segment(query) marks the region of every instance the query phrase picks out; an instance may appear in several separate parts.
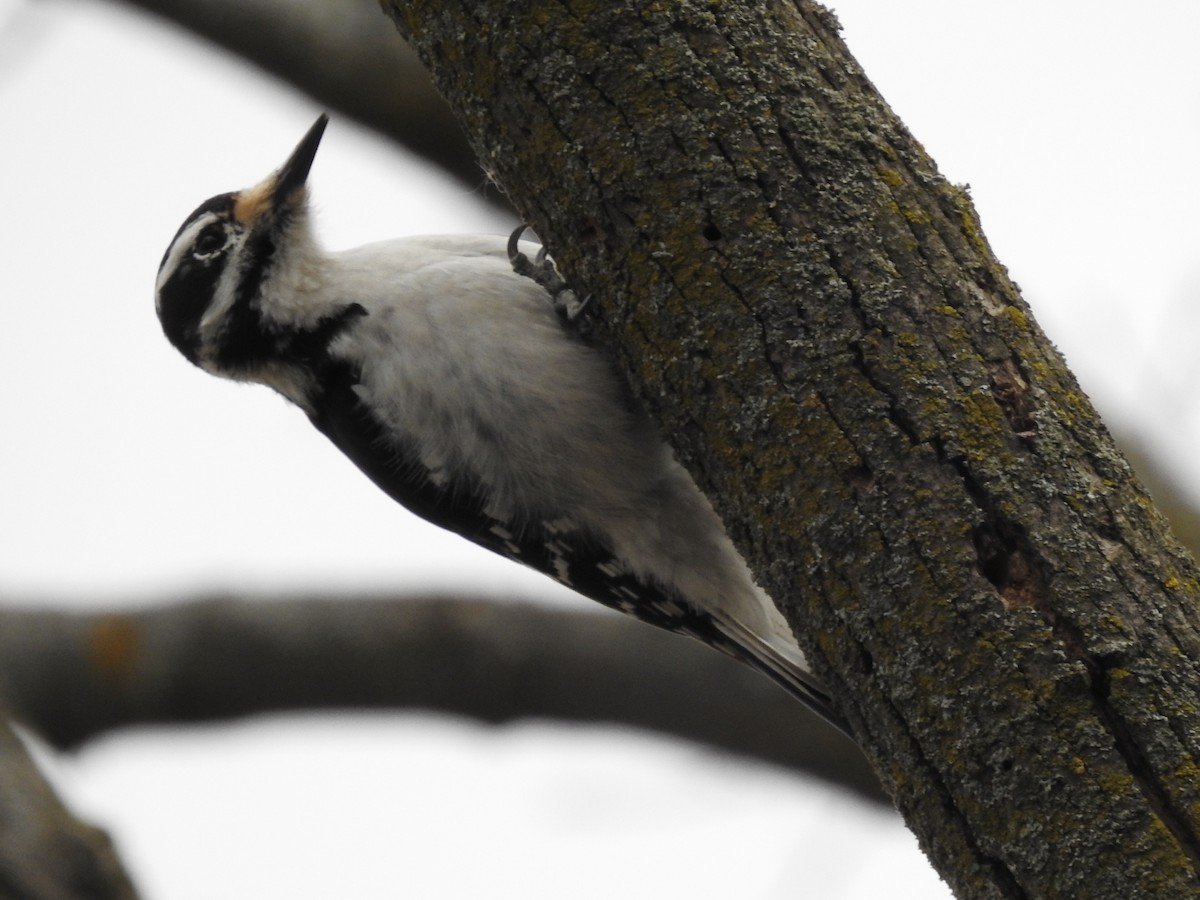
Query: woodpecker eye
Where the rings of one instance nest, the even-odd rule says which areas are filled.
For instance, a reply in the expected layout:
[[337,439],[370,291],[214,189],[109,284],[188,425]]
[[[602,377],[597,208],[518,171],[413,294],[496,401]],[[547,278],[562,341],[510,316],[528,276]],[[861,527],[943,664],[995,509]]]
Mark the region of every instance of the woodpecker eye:
[[226,241],[226,231],[220,223],[213,223],[202,230],[193,245],[193,256],[200,258],[208,258],[225,247]]

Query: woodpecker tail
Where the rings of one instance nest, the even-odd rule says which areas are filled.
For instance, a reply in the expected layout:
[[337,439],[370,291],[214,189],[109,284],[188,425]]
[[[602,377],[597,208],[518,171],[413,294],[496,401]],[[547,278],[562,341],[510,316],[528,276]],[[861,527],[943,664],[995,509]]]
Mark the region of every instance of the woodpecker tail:
[[849,737],[854,737],[848,723],[835,706],[832,699],[823,686],[811,673],[803,653],[795,646],[781,638],[773,640],[766,639],[735,622],[719,622],[718,629],[726,634],[729,643],[737,647],[736,651],[727,650],[731,655],[763,673],[815,713]]

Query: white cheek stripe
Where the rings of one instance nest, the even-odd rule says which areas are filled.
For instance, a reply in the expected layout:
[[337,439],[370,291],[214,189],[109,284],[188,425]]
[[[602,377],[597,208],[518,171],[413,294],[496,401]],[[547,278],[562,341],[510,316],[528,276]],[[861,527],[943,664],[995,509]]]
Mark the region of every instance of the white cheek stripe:
[[208,346],[213,343],[218,324],[225,321],[235,300],[237,283],[240,274],[236,262],[236,248],[231,248],[219,280],[215,288],[212,301],[205,311],[200,321],[199,328],[202,346]]

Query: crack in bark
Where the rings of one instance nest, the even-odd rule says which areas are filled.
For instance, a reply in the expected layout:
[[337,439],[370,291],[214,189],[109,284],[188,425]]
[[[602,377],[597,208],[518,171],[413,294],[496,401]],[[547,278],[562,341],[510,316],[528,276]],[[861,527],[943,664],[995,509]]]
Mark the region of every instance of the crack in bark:
[[1027,448],[1031,448],[1031,443],[1038,433],[1038,426],[1034,416],[1037,405],[1027,380],[1022,376],[1017,361],[1013,356],[1000,362],[992,362],[988,363],[992,395],[1001,409],[1017,437],[1021,439]]
[[1200,876],[1200,839],[1184,814],[1176,811],[1167,790],[1156,774],[1128,724],[1111,703],[1111,677],[1105,664],[1087,648],[1087,641],[1081,628],[1058,611],[1049,602],[1051,579],[1050,567],[1036,550],[1024,529],[998,512],[969,470],[965,460],[950,460],[985,518],[972,532],[980,572],[995,588],[1006,609],[1032,607],[1049,626],[1070,658],[1082,664],[1088,676],[1088,686],[1097,716],[1112,737],[1114,748],[1125,764],[1151,809],[1173,836]]
[[[950,456],[941,438],[922,439],[912,421],[889,390],[872,376],[862,346],[854,345],[854,362],[865,379],[888,401],[888,420],[915,445],[931,445],[940,461],[952,466],[983,518],[970,532],[980,574],[992,585],[1005,609],[1032,608],[1044,619],[1071,658],[1082,664],[1088,676],[1088,685],[1096,715],[1113,739],[1113,744],[1150,807],[1171,834],[1200,876],[1200,839],[1184,814],[1177,812],[1166,789],[1155,773],[1126,721],[1110,703],[1111,680],[1105,664],[1088,650],[1082,630],[1055,610],[1049,601],[1052,572],[1023,527],[1001,514],[962,456]],[[1018,437],[1029,442],[1036,434],[1030,390],[1011,359],[988,366],[993,379],[993,393]],[[998,882],[1010,880],[1015,889],[1022,890],[1007,868],[1000,868]],[[929,769],[937,784],[943,785],[939,773]],[[994,860],[978,848],[982,860]]]
[[1116,748],[1153,812],[1170,832],[1200,877],[1200,839],[1185,815],[1177,812],[1165,787],[1139,745],[1130,727],[1109,702],[1111,693],[1111,679],[1107,669],[1082,647],[1083,638],[1074,623],[1061,619],[1055,626],[1055,633],[1070,635],[1072,640],[1080,645],[1080,660],[1088,671],[1091,691],[1096,700],[1097,712],[1106,727],[1113,736]]
[[976,840],[974,829],[968,826],[965,813],[961,811],[940,772],[921,750],[920,744],[911,733],[906,720],[897,714],[896,719],[897,725],[924,770],[931,774],[931,781],[942,796],[947,819],[956,818],[963,823],[960,832],[965,845],[973,854],[978,865],[991,871],[994,885],[1011,900],[1032,900],[1031,895],[1023,888],[1010,867],[999,857],[985,851]]
[[[970,826],[968,816],[955,801],[954,795],[942,774],[921,749],[920,743],[912,733],[908,722],[888,696],[888,706],[897,729],[904,736],[906,745],[913,754],[937,791],[940,805],[945,812],[945,820],[959,822],[958,833],[978,864],[990,870],[995,884],[1012,900],[1027,900],[1030,896],[1021,886],[1016,876],[1003,859],[984,850],[975,839],[975,830]],[[826,413],[853,448],[854,443],[838,420],[826,399],[817,391],[817,397]],[[873,485],[874,474],[864,461],[858,471],[847,473],[850,478],[868,479]],[[916,444],[922,443],[906,423],[892,419],[896,427]],[[875,664],[872,654],[866,646],[859,642],[858,646],[866,665],[873,669]],[[872,380],[861,355],[858,359],[864,377],[885,396],[890,396]],[[861,461],[863,456],[856,450]],[[881,532],[885,539],[887,533]]]
[[1046,599],[1049,587],[1049,577],[1024,528],[996,511],[967,468],[965,460],[950,461],[963,480],[972,499],[983,514],[983,520],[971,529],[972,542],[976,552],[978,570],[996,590],[1005,609],[1010,611],[1021,608],[1034,608],[1046,619],[1049,608]]

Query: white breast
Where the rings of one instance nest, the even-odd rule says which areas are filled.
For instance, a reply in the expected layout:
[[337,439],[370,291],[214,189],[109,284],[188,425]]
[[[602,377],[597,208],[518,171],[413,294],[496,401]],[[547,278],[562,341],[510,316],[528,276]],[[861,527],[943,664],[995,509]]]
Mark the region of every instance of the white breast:
[[331,353],[361,371],[359,394],[388,430],[414,441],[431,478],[448,480],[465,471],[485,487],[491,499],[487,512],[504,522],[569,520],[606,537],[635,573],[673,587],[701,608],[722,610],[763,640],[795,647],[786,624],[755,584],[709,504],[635,405],[603,352],[574,338],[564,328],[543,288],[513,272],[500,237],[451,236],[410,238],[369,245],[329,257],[325,285],[336,284],[341,296],[324,295],[317,305],[359,302],[369,311],[333,343]]

